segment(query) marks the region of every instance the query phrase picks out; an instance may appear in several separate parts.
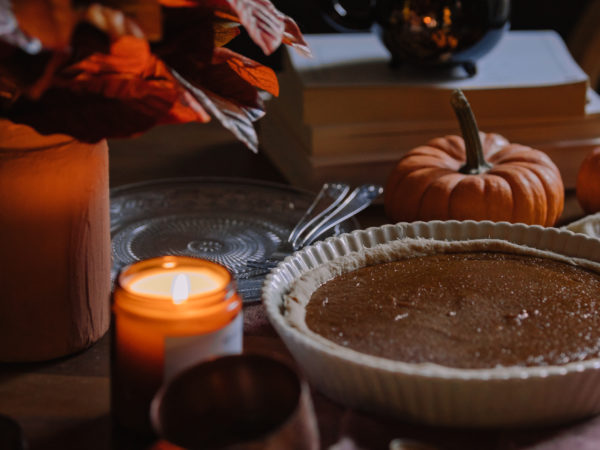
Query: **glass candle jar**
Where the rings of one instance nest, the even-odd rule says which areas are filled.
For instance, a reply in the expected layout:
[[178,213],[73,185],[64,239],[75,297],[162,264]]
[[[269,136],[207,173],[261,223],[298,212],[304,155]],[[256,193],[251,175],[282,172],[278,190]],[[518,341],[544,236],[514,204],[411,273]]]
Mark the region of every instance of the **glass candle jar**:
[[176,256],[165,256],[136,263],[124,269],[118,277],[113,296],[113,331],[111,367],[111,405],[113,416],[119,425],[143,433],[151,431],[149,419],[149,406],[154,395],[163,382],[182,370],[196,363],[220,355],[242,353],[242,302],[236,291],[231,274],[221,265],[201,259]]

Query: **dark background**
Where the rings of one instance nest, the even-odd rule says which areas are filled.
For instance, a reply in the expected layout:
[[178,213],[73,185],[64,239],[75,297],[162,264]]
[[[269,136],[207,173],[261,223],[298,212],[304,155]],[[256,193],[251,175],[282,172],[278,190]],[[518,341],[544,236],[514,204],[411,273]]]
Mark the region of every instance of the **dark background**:
[[[575,26],[585,10],[585,6],[593,0],[574,0],[555,2],[544,0],[513,0],[511,4],[511,29],[551,29],[557,31],[567,43]],[[273,4],[281,11],[293,18],[298,24],[303,33],[331,33],[336,32],[322,17],[319,4],[330,0],[272,0]],[[261,52],[246,36],[242,35],[231,43],[232,48],[237,51],[277,70],[280,66],[281,55],[279,50],[269,57],[265,57]],[[339,0],[343,5],[354,9],[367,7],[369,0]]]
[[[513,0],[511,4],[511,28],[516,29],[553,29],[557,31],[566,39],[579,17],[590,0],[549,1],[545,0]],[[272,3],[279,9],[293,18],[299,25],[304,33],[320,33],[333,31],[331,27],[323,20],[319,12],[319,4],[321,0],[273,0]],[[342,5],[347,5],[354,9],[369,4],[368,0],[341,0]]]

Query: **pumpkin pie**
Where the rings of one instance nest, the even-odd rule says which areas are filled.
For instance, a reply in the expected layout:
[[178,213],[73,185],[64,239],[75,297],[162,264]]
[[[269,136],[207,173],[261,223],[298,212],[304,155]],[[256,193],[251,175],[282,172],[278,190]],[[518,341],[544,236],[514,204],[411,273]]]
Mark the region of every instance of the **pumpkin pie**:
[[287,320],[295,327],[312,337],[335,344],[341,352],[346,350],[407,363],[431,363],[449,367],[473,369],[515,366],[539,366],[565,364],[600,357],[600,277],[596,263],[575,261],[567,257],[502,241],[484,240],[450,242],[410,239],[392,242],[334,260],[307,273],[293,286],[285,304]]
[[[267,277],[263,290],[263,300],[269,319],[313,387],[339,403],[357,409],[435,425],[474,427],[551,425],[600,413],[600,360],[597,349],[595,292],[596,274],[600,274],[600,240],[558,229],[502,222],[432,221],[391,224],[355,231],[305,248],[280,263]],[[393,293],[388,296],[379,290],[384,288],[376,279],[371,286],[360,286],[374,276],[391,278]],[[314,300],[332,279],[347,285],[334,287],[339,303],[329,295]],[[343,302],[362,293],[369,303],[354,307]],[[413,276],[403,278],[404,264],[414,265],[410,272],[423,278],[409,286]],[[391,343],[390,330],[405,335]],[[364,280],[351,281],[351,277],[364,271]],[[438,279],[435,283],[433,268],[439,263]],[[397,329],[420,324],[420,329]],[[355,327],[364,329],[352,337]],[[374,317],[381,323],[368,324]]]

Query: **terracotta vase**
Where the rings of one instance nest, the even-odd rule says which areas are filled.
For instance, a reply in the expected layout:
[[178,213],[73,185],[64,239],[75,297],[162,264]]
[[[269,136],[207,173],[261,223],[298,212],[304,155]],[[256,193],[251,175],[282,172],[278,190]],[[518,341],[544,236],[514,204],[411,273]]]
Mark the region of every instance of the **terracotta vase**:
[[0,120],[0,361],[41,361],[74,353],[93,344],[107,331],[110,320],[110,239],[108,165],[108,148],[105,140],[94,144],[85,144],[64,135],[42,136],[29,127]]

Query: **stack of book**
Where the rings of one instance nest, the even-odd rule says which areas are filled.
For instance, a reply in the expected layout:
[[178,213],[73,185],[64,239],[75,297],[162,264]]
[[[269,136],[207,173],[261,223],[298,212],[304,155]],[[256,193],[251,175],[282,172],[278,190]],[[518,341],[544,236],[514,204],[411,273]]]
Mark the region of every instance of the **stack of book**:
[[306,36],[314,57],[306,58],[291,52],[285,53],[283,69],[279,75],[280,96],[269,101],[266,116],[259,123],[259,137],[261,149],[293,184],[314,189],[326,180],[339,180],[356,184],[366,182],[384,183],[391,170],[403,154],[435,137],[461,133],[450,104],[450,93],[457,88],[462,89],[469,100],[481,131],[501,134],[512,142],[528,145],[548,153],[560,169],[567,189],[574,187],[577,171],[584,156],[595,146],[600,145],[600,98],[588,86],[588,78],[571,56],[560,36],[552,31],[509,31],[493,50],[477,61],[477,74],[469,78],[461,67],[430,69],[409,67],[391,68],[389,54],[377,37],[369,33],[313,35]]

